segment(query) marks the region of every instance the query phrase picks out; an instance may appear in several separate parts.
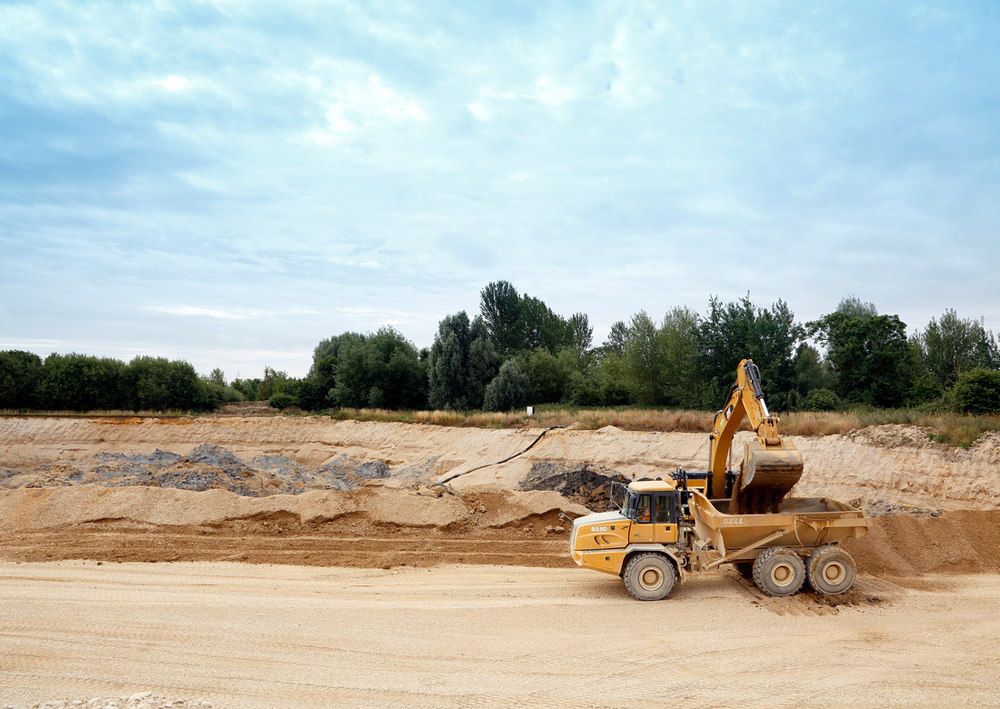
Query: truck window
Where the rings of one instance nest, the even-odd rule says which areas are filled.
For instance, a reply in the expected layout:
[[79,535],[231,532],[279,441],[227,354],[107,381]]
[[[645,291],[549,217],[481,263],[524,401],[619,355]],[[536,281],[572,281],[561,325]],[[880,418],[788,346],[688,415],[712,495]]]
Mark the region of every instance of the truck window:
[[673,499],[671,495],[665,494],[655,496],[655,523],[660,524],[668,524],[673,522],[671,512]]
[[638,503],[636,509],[637,514],[636,521],[642,523],[648,523],[651,521],[650,510],[650,494],[641,494],[638,498]]

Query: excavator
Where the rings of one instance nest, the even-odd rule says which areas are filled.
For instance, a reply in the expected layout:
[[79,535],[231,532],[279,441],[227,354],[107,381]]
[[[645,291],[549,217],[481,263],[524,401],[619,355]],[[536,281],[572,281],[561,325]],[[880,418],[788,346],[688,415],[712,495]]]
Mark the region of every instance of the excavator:
[[[731,497],[729,509],[732,514],[777,512],[779,503],[798,481],[803,471],[803,458],[793,443],[782,438],[778,431],[778,418],[771,415],[765,402],[758,369],[751,359],[743,359],[737,368],[737,380],[732,387],[726,406],[716,414],[710,436],[710,481],[707,493],[709,498]],[[728,462],[734,436],[745,415],[749,417],[756,438],[746,441],[742,467],[738,474],[727,480]]]

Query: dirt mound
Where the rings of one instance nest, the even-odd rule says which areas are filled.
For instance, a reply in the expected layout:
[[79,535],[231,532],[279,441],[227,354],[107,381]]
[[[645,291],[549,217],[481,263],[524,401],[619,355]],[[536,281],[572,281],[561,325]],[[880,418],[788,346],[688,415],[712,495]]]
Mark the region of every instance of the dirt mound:
[[853,431],[846,436],[848,440],[876,447],[893,449],[898,448],[920,449],[931,448],[942,445],[933,441],[930,436],[935,432],[930,428],[897,424],[887,424],[883,425],[871,426],[858,431]]
[[876,576],[916,576],[929,573],[940,574],[1000,573],[1000,510],[989,511],[955,511],[947,512],[938,517],[919,517],[911,515],[889,515],[870,519],[869,533],[863,538],[846,540],[843,545],[854,557],[861,572]]
[[532,466],[531,473],[519,482],[519,488],[526,491],[535,490],[552,490],[593,511],[604,511],[611,509],[610,494],[612,482],[627,483],[627,479],[616,470],[602,466],[593,466],[589,464],[563,464],[548,462],[539,462]]

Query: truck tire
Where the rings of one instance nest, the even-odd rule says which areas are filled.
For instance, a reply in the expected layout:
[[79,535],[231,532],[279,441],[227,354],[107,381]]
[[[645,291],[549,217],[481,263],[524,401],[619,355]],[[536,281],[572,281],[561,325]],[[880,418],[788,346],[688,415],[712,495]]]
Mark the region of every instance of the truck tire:
[[769,595],[781,597],[792,595],[799,591],[805,581],[806,573],[805,565],[801,557],[793,551],[784,547],[771,547],[763,551],[754,563],[753,572],[754,581],[760,590]]
[[855,567],[853,559],[849,553],[837,546],[831,545],[826,545],[815,548],[808,559],[808,578],[810,586],[819,593],[826,595],[839,595],[851,588],[855,579]]
[[673,565],[665,556],[655,553],[642,553],[635,556],[628,562],[623,577],[627,589],[636,599],[646,601],[654,601],[666,598],[673,589],[676,579],[676,572]]

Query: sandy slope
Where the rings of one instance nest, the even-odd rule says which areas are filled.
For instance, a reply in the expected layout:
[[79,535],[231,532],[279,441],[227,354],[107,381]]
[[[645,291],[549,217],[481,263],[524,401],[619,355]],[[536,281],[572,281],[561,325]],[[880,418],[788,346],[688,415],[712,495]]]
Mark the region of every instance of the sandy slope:
[[[183,419],[2,417],[0,421],[0,467],[30,471],[46,465],[53,484],[61,484],[57,466],[101,453],[152,453],[158,449],[186,455],[205,442],[220,446],[245,459],[263,455],[281,455],[307,466],[320,466],[342,458],[385,462],[392,473],[383,483],[392,486],[433,480],[508,457],[534,441],[539,429],[499,430],[372,422],[334,421],[325,418],[259,417],[228,417]],[[793,494],[799,496],[826,495],[843,500],[883,500],[897,504],[945,509],[997,509],[1000,505],[1000,434],[988,435],[970,450],[956,449],[931,443],[920,429],[888,426],[859,435],[793,438],[805,457],[805,472]],[[539,462],[586,463],[641,477],[665,475],[676,468],[705,469],[709,444],[705,434],[628,432],[609,427],[597,431],[559,430],[548,433],[532,450],[504,465],[487,467],[453,481],[455,489],[512,490]],[[734,464],[738,464],[746,433],[740,433],[734,446]]]
[[1000,697],[997,600],[1000,596],[1000,576],[951,577],[930,589],[862,579],[863,602],[830,607],[803,596],[767,600],[731,572],[709,574],[683,586],[669,601],[643,604],[630,599],[616,579],[579,570],[455,566],[391,571],[221,564],[0,564],[0,705],[26,706],[42,700],[121,696],[147,691],[168,697],[209,701],[215,708],[559,706],[599,707],[998,706]]

